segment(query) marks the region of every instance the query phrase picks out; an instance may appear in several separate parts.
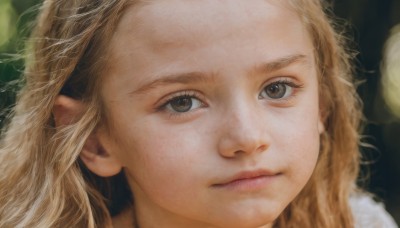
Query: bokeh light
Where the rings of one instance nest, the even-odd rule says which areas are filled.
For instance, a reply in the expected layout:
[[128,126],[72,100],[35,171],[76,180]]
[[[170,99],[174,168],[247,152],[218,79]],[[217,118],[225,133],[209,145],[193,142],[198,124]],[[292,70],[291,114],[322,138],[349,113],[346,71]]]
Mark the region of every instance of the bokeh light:
[[7,43],[13,35],[16,30],[16,17],[17,19],[16,13],[9,0],[3,0],[1,1],[0,2],[0,47]]
[[393,113],[396,117],[400,118],[400,23],[391,30],[391,34],[389,38],[386,43],[384,54],[383,64],[382,71],[382,89],[384,98],[389,108]]

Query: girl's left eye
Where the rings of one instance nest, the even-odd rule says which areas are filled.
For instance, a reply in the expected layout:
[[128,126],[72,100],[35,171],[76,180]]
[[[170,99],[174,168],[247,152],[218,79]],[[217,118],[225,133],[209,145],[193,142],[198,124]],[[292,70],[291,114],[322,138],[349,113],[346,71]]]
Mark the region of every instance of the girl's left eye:
[[259,99],[271,99],[275,100],[284,99],[291,96],[293,93],[293,88],[297,88],[301,87],[297,85],[292,82],[284,81],[278,81],[265,86],[259,95]]
[[165,107],[165,109],[173,113],[183,113],[188,112],[195,109],[200,108],[203,104],[200,100],[193,96],[187,95],[182,95],[184,96],[180,96],[173,98],[166,103],[164,107]]

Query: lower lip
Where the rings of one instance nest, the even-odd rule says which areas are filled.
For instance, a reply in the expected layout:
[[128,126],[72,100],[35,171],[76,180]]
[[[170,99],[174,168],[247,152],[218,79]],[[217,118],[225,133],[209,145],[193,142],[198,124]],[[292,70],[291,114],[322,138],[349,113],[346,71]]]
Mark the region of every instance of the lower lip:
[[233,191],[242,192],[252,192],[259,191],[263,189],[269,185],[273,180],[277,178],[278,175],[275,175],[271,176],[260,176],[252,178],[242,179],[233,181],[225,184],[220,184],[214,185],[212,186],[218,189],[225,189]]

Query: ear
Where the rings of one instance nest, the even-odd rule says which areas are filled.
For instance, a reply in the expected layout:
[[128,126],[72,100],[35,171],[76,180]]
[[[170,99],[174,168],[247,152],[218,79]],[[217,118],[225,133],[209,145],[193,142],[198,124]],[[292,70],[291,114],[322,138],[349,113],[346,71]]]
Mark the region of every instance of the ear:
[[324,114],[325,113],[320,111],[319,115],[318,126],[317,125],[318,129],[320,135],[321,134],[325,131],[325,127],[326,115]]
[[56,127],[59,127],[72,124],[76,122],[76,121],[82,114],[84,107],[83,103],[81,101],[62,95],[58,95],[55,100],[54,106],[52,110],[52,111],[54,118]]
[[323,122],[322,118],[319,118],[318,124],[318,128],[319,134],[321,134],[325,131],[324,120]]
[[326,131],[326,127],[325,125],[327,121],[329,114],[328,110],[326,106],[328,101],[327,102],[324,98],[320,98],[323,97],[321,90],[319,93],[319,112],[318,127],[317,125],[318,129],[320,135]]
[[[88,169],[99,176],[106,177],[112,176],[117,174],[122,170],[122,166],[115,156],[106,149],[103,144],[105,141],[106,134],[97,130],[92,133],[86,141],[80,155],[81,159]],[[56,98],[53,109],[53,113],[55,124],[57,128],[75,123],[80,117],[83,113],[85,106],[81,101],[62,95],[60,95]]]
[[114,176],[120,172],[122,168],[121,164],[114,154],[110,153],[104,146],[101,139],[101,134],[97,132],[98,133],[92,133],[85,143],[85,144],[81,153],[80,156],[81,159],[88,169],[99,176],[106,177]]

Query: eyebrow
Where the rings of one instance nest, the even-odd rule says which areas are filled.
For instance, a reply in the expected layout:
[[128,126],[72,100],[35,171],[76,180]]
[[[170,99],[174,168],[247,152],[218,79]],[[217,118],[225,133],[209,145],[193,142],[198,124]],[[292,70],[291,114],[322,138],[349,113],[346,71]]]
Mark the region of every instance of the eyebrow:
[[265,63],[260,65],[256,67],[256,71],[257,70],[264,72],[272,72],[277,71],[295,63],[301,62],[304,63],[308,63],[308,59],[306,55],[300,54],[295,54],[297,55],[292,55],[283,57],[270,62]]
[[201,72],[187,72],[189,73],[184,73],[172,74],[165,76],[163,76],[150,82],[131,92],[129,93],[132,94],[137,94],[144,93],[149,90],[156,88],[163,85],[174,84],[186,84],[202,82],[208,82],[213,81],[213,77],[208,76],[208,74]]
[[[214,74],[207,73],[201,72],[190,72],[186,73],[182,73],[172,74],[164,76],[159,77],[159,78],[149,82],[145,84],[139,88],[129,93],[130,94],[139,94],[147,92],[149,90],[154,89],[160,86],[171,84],[185,84],[214,81]],[[256,71],[269,72],[273,72],[284,68],[292,64],[299,62],[307,62],[307,56],[302,54],[293,55],[287,56],[256,66]]]

